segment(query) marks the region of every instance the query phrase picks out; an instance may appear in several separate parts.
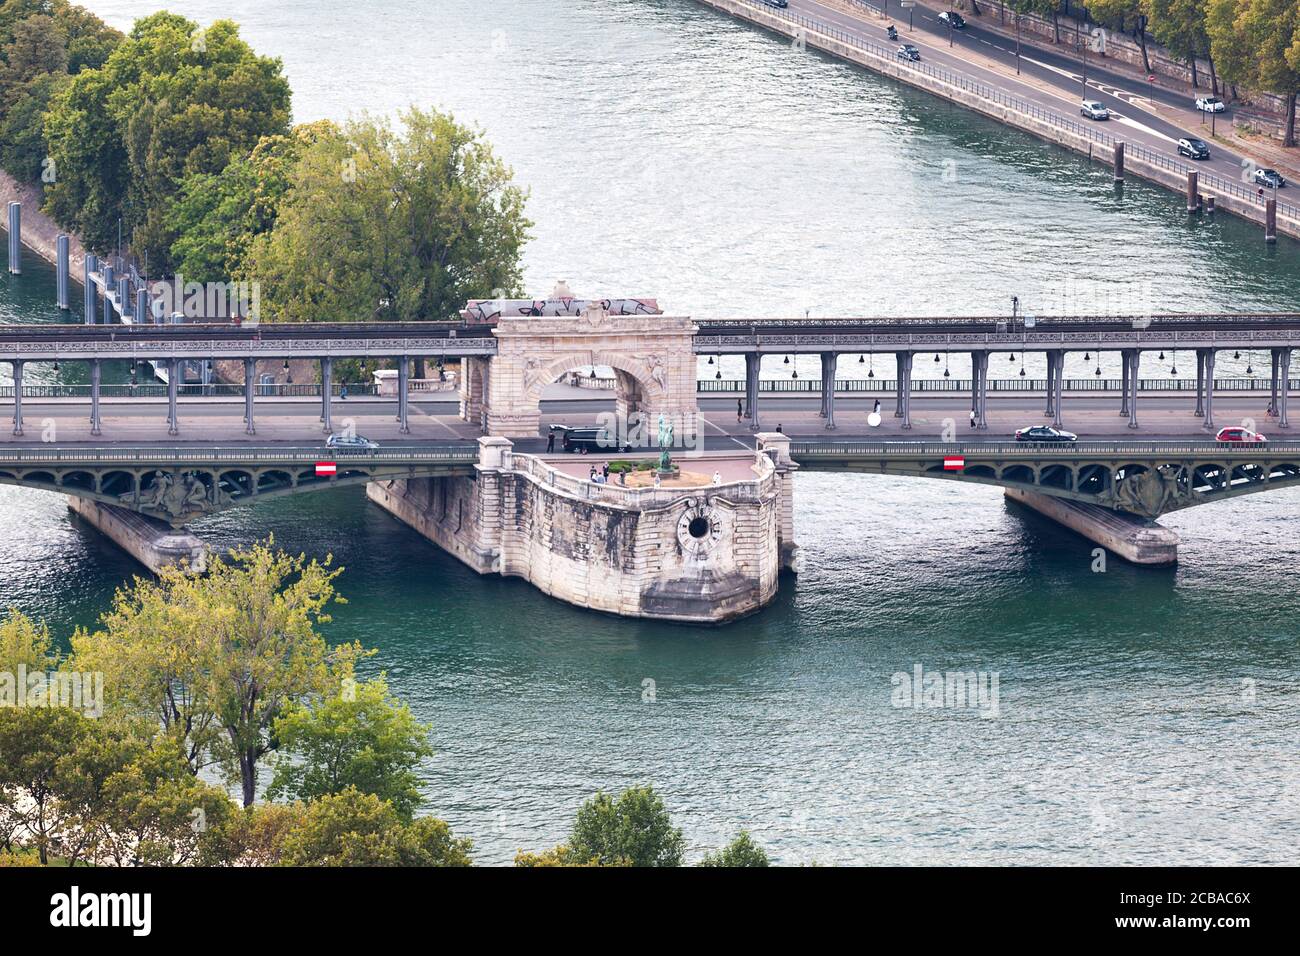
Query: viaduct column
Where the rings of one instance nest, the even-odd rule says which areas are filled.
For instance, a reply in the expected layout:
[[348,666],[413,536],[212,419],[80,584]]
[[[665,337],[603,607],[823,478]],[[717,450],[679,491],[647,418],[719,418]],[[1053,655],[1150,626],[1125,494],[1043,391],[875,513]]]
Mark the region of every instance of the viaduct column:
[[178,380],[182,365],[176,358],[167,359],[168,375],[168,436],[179,435],[177,406],[178,390]]
[[750,431],[756,431],[760,430],[759,403],[759,388],[762,356],[761,352],[745,353],[746,369],[746,410],[750,420]]
[[1129,413],[1130,369],[1127,350],[1121,350],[1122,381],[1121,394],[1122,392],[1121,405],[1119,413],[1120,417],[1128,417]]
[[903,423],[902,428],[909,431],[912,427],[910,416],[911,383],[914,357],[914,353],[910,352],[902,353],[902,359],[900,371],[900,387]]
[[398,378],[398,415],[397,420],[400,424],[400,434],[409,434],[408,402],[409,388],[409,357],[404,355],[399,359]]
[[835,377],[837,369],[837,355],[833,352],[821,353],[823,406],[827,429],[833,431],[836,427],[834,417],[835,389]]
[[1279,383],[1280,357],[1278,349],[1274,348],[1270,350],[1271,366],[1270,399],[1267,412],[1269,416],[1276,417],[1279,413]]
[[980,359],[979,366],[980,371],[979,375],[978,406],[976,410],[977,420],[976,424],[978,430],[987,430],[987,407],[989,372],[991,353],[986,351],[978,354]]
[[1208,429],[1214,429],[1213,410],[1213,405],[1216,351],[1212,349],[1197,350],[1204,353],[1204,373],[1205,383],[1204,392],[1205,396],[1204,409],[1204,427]]
[[1279,349],[1280,383],[1280,389],[1278,401],[1279,426],[1285,428],[1289,427],[1288,415],[1289,397],[1289,380],[1292,349],[1288,348]]
[[13,369],[14,391],[14,411],[13,420],[14,426],[13,435],[20,437],[24,435],[23,426],[22,401],[24,361],[16,360],[12,362]]
[[1049,388],[1048,413],[1052,415],[1054,427],[1060,428],[1062,424],[1062,407],[1064,360],[1065,354],[1064,350],[1052,350],[1049,354]]
[[1128,371],[1127,377],[1129,418],[1128,427],[1132,429],[1138,428],[1137,405],[1138,384],[1140,373],[1140,349],[1130,349],[1123,352],[1123,359]]
[[1205,365],[1204,356],[1201,350],[1196,350],[1196,405],[1194,411],[1196,417],[1204,417],[1204,405]]
[[904,373],[906,353],[902,352],[895,353],[897,374],[896,389],[896,408],[894,416],[899,418],[903,417],[904,409],[903,394],[905,373]]
[[1055,350],[1048,350],[1045,354],[1047,365],[1045,417],[1054,416],[1055,378],[1056,374],[1055,359]]
[[101,432],[101,420],[100,405],[102,374],[101,360],[93,359],[90,364],[91,382],[91,413],[90,420],[92,436],[99,436]]
[[322,396],[322,407],[321,420],[323,424],[323,431],[326,435],[332,432],[332,411],[331,407],[332,395],[332,358],[324,357],[320,360],[321,368]]
[[246,434],[252,435],[256,434],[254,420],[254,393],[255,371],[255,360],[247,357],[244,361],[244,400],[245,404],[244,417],[246,424]]

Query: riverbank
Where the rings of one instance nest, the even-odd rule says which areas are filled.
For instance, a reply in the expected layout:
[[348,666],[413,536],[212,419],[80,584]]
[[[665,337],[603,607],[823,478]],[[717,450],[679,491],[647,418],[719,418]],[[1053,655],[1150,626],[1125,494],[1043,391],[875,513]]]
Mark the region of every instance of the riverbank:
[[21,182],[6,171],[0,169],[0,206],[5,206],[13,200],[22,203],[22,244],[51,264],[57,264],[57,236],[69,234],[69,264],[70,278],[80,286],[83,277],[86,252],[79,237],[65,232],[58,224],[41,210],[42,202],[41,192],[37,187]]
[[[1267,214],[1265,205],[1259,202],[1253,189],[1215,177],[1132,142],[1126,142],[1058,112],[997,89],[975,79],[927,64],[902,60],[890,50],[833,25],[774,8],[758,6],[744,0],[698,0],[702,4],[792,40],[797,46],[815,49],[914,87],[1115,168],[1117,181],[1127,172],[1174,192],[1188,194],[1188,212],[1199,212],[1206,208],[1205,200],[1213,200],[1215,208],[1264,226]],[[1300,208],[1279,201],[1276,213],[1275,232],[1300,239]],[[953,48],[952,54],[1002,76],[1003,66],[969,51]],[[1007,77],[1006,82],[1030,86],[1022,77]]]

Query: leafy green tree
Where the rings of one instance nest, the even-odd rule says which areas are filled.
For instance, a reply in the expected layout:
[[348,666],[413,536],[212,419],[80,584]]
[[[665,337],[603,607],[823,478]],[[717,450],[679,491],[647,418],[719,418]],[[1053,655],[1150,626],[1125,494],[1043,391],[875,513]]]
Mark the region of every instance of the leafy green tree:
[[334,580],[341,571],[323,563],[278,551],[270,540],[210,561],[207,575],[197,576],[178,568],[160,573],[157,583],[140,581],[119,593],[99,632],[73,636],[74,659],[79,669],[104,671],[106,685],[117,690],[108,706],[158,720],[169,737],[182,743],[194,770],[211,760],[220,764],[231,780],[239,780],[245,807],[255,800],[258,762],[275,746],[270,730],[284,709],[294,701],[337,692],[343,681],[351,679],[354,662],[363,654],[358,644],[330,647],[315,627],[330,620],[326,606],[343,599],[335,595]]
[[1089,0],[1087,7],[1088,11],[1098,22],[1124,32],[1130,32],[1140,47],[1146,72],[1152,72],[1146,38],[1148,18],[1145,6],[1145,0]]
[[598,859],[604,866],[626,861],[628,865],[642,867],[672,867],[682,865],[685,844],[681,830],[672,826],[670,817],[662,801],[650,786],[628,788],[616,800],[600,791],[580,808],[567,846],[578,859]]
[[1229,82],[1280,95],[1285,99],[1285,129],[1283,146],[1295,146],[1296,102],[1300,87],[1300,3],[1295,0],[1209,0],[1207,28],[1214,56],[1224,77]]
[[402,132],[397,134],[385,120],[365,119],[347,124],[339,135],[322,137],[305,149],[293,172],[274,229],[254,241],[245,277],[262,280],[264,306],[279,319],[293,321],[444,320],[454,315],[467,298],[519,293],[522,281],[520,254],[532,223],[524,216],[525,193],[512,183],[512,172],[496,157],[479,132],[458,124],[447,114],[412,109],[401,116]]
[[114,48],[101,67],[82,70],[51,105],[45,133],[58,178],[48,198],[48,208],[61,223],[79,230],[91,248],[102,251],[115,245],[119,218],[135,253],[147,256],[154,271],[167,271],[174,234],[168,215],[182,178],[195,173],[218,173],[232,160],[247,154],[263,136],[287,133],[291,93],[278,60],[257,56],[240,37],[235,23],[219,19],[204,30],[185,18],[163,12],[138,20],[129,36]]
[[1144,8],[1148,14],[1151,33],[1165,48],[1173,56],[1187,61],[1191,69],[1194,88],[1198,86],[1197,61],[1198,57],[1206,57],[1210,65],[1212,89],[1214,93],[1218,94],[1218,82],[1206,25],[1208,0],[1144,0]]
[[23,832],[36,848],[42,864],[48,864],[51,854],[58,849],[69,821],[75,817],[74,808],[59,799],[69,761],[68,754],[76,752],[85,737],[96,730],[96,722],[69,708],[55,707],[0,707],[0,792],[8,792],[13,797],[0,806],[4,818],[0,828],[15,837]]
[[0,165],[21,180],[31,183],[41,183],[46,169],[47,147],[44,136],[44,119],[50,103],[67,81],[66,75],[50,73],[39,76],[20,89],[18,96],[0,124]]
[[16,674],[21,666],[30,671],[50,671],[58,666],[59,656],[54,647],[53,639],[46,625],[33,622],[30,618],[15,609],[10,609],[0,624],[0,672]]
[[742,830],[732,842],[718,852],[706,854],[699,865],[707,867],[770,867],[769,859],[763,848],[756,843],[748,832]]
[[280,866],[470,866],[471,840],[454,837],[446,822],[425,816],[407,823],[391,804],[375,796],[350,788],[338,794],[324,797],[307,805],[299,822],[286,832],[281,841]]
[[609,864],[603,864],[598,857],[580,858],[567,844],[563,844],[539,853],[517,852],[514,863],[516,867],[544,868],[571,867],[630,866],[627,860],[621,859]]
[[47,74],[62,74],[66,72],[68,57],[66,46],[66,36],[52,17],[37,14],[20,21],[13,26],[11,39],[0,50],[0,114],[7,114],[30,81]]
[[386,681],[382,677],[359,685],[345,684],[344,692],[311,704],[291,704],[275,722],[274,737],[279,741],[279,755],[267,798],[311,801],[352,788],[390,802],[401,817],[409,821],[422,802],[416,770],[420,760],[433,754],[427,740],[429,727],[418,722],[407,706],[389,695]]

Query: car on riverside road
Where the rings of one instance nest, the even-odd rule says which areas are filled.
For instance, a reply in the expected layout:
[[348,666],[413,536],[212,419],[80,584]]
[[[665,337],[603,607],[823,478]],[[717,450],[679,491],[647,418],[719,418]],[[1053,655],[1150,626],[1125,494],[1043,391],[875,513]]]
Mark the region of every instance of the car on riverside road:
[[1267,437],[1242,426],[1228,426],[1220,429],[1214,439],[1219,442],[1233,443],[1267,444]]
[[903,44],[897,50],[896,55],[900,58],[918,63],[921,59],[920,51],[913,45],[909,44]]
[[1015,433],[1016,441],[1021,442],[1046,443],[1075,443],[1079,437],[1071,432],[1044,425],[1038,425],[1018,429]]
[[1215,96],[1198,97],[1195,102],[1195,106],[1198,111],[1213,113],[1221,113],[1225,111],[1226,107],[1223,101],[1219,98]]
[[1179,140],[1177,148],[1178,153],[1195,160],[1206,160],[1210,158],[1210,151],[1208,145],[1202,140],[1192,137]]
[[350,453],[363,453],[379,449],[378,443],[358,435],[340,434],[331,434],[326,441],[326,447],[343,454]]
[[1286,180],[1278,173],[1272,169],[1257,169],[1254,173],[1254,183],[1270,188],[1279,189],[1286,186]]
[[763,0],[767,5],[782,9],[788,8],[788,0]]
[[[600,452],[611,453],[618,450],[616,441],[604,427],[575,427],[559,424],[554,424],[548,427],[551,434],[559,435],[561,448],[566,452],[584,454],[591,452]],[[631,451],[630,445],[625,445],[622,450],[626,452]]]
[[1110,119],[1110,112],[1101,102],[1093,100],[1086,100],[1081,103],[1080,111],[1082,115],[1090,119],[1102,121]]
[[956,12],[947,11],[940,14],[938,19],[946,24],[955,30],[965,28],[966,24],[964,18]]

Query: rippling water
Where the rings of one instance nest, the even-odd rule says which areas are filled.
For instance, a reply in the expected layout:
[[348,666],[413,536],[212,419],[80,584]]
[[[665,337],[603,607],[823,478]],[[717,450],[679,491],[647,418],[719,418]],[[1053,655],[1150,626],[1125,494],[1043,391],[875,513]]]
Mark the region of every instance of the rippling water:
[[[748,826],[782,863],[1292,862],[1300,828],[1297,780],[1296,490],[1204,506],[1166,519],[1185,539],[1178,570],[1139,570],[1116,562],[1094,574],[1090,545],[985,488],[877,477],[802,474],[797,481],[797,532],[804,560],[771,608],[727,629],[701,630],[614,619],[565,607],[518,581],[479,578],[349,490],[268,502],[206,521],[197,530],[221,546],[273,532],[287,548],[337,555],[348,600],[328,633],[380,648],[375,662],[433,730],[438,754],[424,768],[431,808],[475,840],[484,863],[561,840],[579,802],[595,789],[653,781],[697,850]],[[1288,241],[1266,250],[1256,229],[1228,218],[1188,221],[1177,196],[1132,183],[1117,197],[1104,170],[863,72],[788,47],[685,0],[454,0],[365,4],[226,1],[171,4],[193,18],[235,17],[258,50],[284,57],[299,121],[438,104],[480,124],[531,191],[537,238],[527,249],[527,283],[539,292],[561,277],[579,291],[656,295],[668,309],[697,315],[987,312],[1004,309],[1010,293],[1047,312],[1071,278],[1105,277],[1172,310],[1300,307],[1300,248]],[[73,525],[59,497],[0,486],[0,602],[46,617],[61,633],[94,619],[135,566],[100,537]],[[891,707],[891,676],[920,664],[928,669],[997,672],[1001,714]],[[34,267],[18,281],[0,277],[0,317],[52,321],[52,275]],[[135,0],[90,4],[119,27],[152,5]],[[655,702],[642,702],[644,680],[654,680]]]

